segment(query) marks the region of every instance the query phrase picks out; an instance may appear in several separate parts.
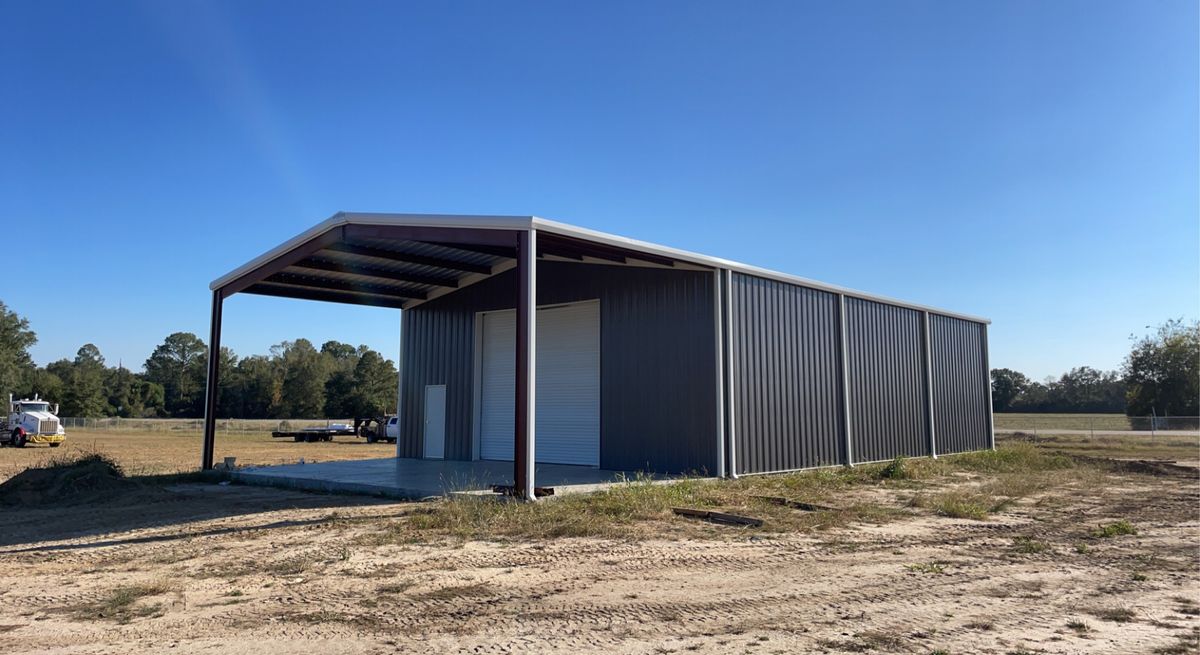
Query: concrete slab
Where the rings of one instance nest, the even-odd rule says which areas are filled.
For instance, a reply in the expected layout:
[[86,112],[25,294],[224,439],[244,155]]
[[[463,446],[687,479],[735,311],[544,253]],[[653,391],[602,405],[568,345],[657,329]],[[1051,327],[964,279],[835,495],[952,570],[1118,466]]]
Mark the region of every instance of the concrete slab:
[[[361,494],[403,499],[418,499],[455,492],[476,492],[489,490],[492,485],[513,485],[513,466],[512,462],[431,460],[404,458],[383,458],[364,460],[249,467],[228,472],[232,478],[243,483],[314,491]],[[557,494],[595,490],[622,479],[635,477],[632,473],[568,465],[538,464],[534,477],[538,487],[554,487]]]

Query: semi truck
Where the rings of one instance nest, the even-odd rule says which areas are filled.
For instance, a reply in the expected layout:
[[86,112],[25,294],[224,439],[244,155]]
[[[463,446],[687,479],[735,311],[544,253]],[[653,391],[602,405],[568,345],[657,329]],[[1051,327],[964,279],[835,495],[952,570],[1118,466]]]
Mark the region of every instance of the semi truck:
[[0,444],[6,444],[16,447],[23,447],[30,443],[44,443],[52,447],[59,447],[65,440],[65,432],[57,416],[58,404],[53,405],[35,395],[33,399],[14,400],[12,394],[9,394],[9,413],[0,420]]

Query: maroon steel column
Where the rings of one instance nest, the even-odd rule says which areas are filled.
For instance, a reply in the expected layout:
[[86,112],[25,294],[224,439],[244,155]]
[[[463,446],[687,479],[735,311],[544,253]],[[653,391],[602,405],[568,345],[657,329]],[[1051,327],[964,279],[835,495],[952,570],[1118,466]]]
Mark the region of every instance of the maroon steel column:
[[219,380],[220,345],[222,318],[222,293],[220,289],[213,292],[207,372],[203,434],[202,469],[208,470],[213,468],[215,433],[215,426]]
[[528,500],[534,500],[535,423],[536,283],[536,230],[519,232],[517,255],[517,269],[518,299],[516,311],[515,437],[514,448],[514,478],[516,495]]

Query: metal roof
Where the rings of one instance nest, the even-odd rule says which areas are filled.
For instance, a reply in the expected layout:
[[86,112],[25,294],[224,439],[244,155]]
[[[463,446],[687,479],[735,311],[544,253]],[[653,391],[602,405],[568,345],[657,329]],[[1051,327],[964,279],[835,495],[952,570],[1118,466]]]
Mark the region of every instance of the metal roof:
[[[309,249],[302,260],[293,262],[246,287],[235,291],[401,307],[453,291],[456,287],[512,267],[513,257],[500,246],[471,246],[424,239],[392,239],[357,236],[352,243],[325,243]],[[676,262],[706,268],[723,269],[878,302],[989,324],[989,319],[882,296],[737,262],[619,236],[533,216],[405,214],[341,212],[213,281],[209,288],[217,292],[335,230],[349,226],[373,226],[465,230],[538,231],[539,256],[594,261],[634,259],[644,264],[669,266]]]

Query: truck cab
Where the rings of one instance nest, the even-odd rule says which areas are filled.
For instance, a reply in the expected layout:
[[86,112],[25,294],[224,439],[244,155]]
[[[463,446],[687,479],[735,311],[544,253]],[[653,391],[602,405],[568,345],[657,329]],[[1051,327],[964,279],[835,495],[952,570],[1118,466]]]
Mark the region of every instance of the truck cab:
[[36,396],[32,399],[13,400],[10,393],[8,414],[0,424],[0,441],[20,448],[29,443],[44,443],[57,448],[65,439],[65,432],[57,416],[58,406],[42,400]]

